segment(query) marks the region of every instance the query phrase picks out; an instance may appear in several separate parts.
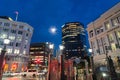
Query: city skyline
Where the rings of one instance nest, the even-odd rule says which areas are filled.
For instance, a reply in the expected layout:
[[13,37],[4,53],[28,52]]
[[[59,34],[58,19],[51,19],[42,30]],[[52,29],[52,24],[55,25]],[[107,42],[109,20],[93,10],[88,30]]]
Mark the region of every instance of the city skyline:
[[[14,19],[15,21],[16,17],[15,11],[19,12],[18,13],[18,15],[17,20],[21,22],[25,22],[31,25],[34,29],[33,37],[31,42],[51,42],[55,44],[55,48],[58,48],[58,45],[61,44],[61,26],[65,24],[67,22],[80,22],[84,24],[84,25],[86,29],[87,24],[89,24],[89,22],[93,21],[97,18],[103,13],[115,5],[120,1],[118,0],[110,0],[102,1],[90,0],[84,1],[74,0],[65,0],[67,1],[62,0],[58,1],[60,0],[55,1],[57,0],[48,1],[43,0],[29,1],[19,0],[21,1],[15,1],[1,0],[0,11],[0,16],[8,16]],[[56,28],[56,33],[54,34],[49,31],[49,29],[52,27]]]

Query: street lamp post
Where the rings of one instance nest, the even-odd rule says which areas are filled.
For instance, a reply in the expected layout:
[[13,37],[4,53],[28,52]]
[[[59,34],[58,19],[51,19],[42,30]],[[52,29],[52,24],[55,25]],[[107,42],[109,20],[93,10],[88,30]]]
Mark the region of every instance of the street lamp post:
[[59,45],[60,53],[60,80],[64,80],[64,63],[63,56],[63,52],[62,52],[64,48],[64,46],[63,45]]
[[10,40],[8,39],[4,39],[4,47],[1,53],[0,58],[0,80],[2,80],[3,68],[5,56],[6,50],[6,45],[10,43]]
[[48,75],[47,80],[50,80],[50,73],[51,61],[51,56],[53,53],[54,44],[50,44],[49,46],[50,52],[48,58]]
[[94,62],[93,57],[94,59],[93,50],[92,49],[88,49],[88,50],[91,54],[91,64],[92,72],[92,76],[93,80],[96,80],[96,77],[94,67]]

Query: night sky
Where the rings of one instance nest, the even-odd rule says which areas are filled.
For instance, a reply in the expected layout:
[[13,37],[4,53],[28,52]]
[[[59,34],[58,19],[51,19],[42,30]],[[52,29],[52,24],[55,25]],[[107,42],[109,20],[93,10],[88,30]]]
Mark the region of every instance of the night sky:
[[[55,48],[57,49],[59,44],[61,44],[61,27],[64,23],[69,22],[82,22],[86,29],[87,24],[99,17],[100,15],[106,11],[119,2],[120,2],[120,0],[0,0],[0,16],[8,16],[14,19],[15,21],[15,15],[16,17],[15,11],[17,11],[19,12],[18,17],[18,21],[23,22],[25,22],[32,26],[33,26],[34,30],[33,36],[32,37],[32,41],[30,42],[51,42],[55,44]],[[55,34],[52,33],[48,30],[52,27],[56,27],[57,30]]]

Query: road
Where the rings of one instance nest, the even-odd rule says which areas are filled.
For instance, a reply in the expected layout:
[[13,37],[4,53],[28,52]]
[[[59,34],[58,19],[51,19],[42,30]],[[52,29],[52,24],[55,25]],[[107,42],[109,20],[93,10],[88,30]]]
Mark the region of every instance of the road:
[[45,78],[44,77],[36,78],[23,77],[19,76],[14,76],[16,77],[3,77],[2,80],[45,80]]

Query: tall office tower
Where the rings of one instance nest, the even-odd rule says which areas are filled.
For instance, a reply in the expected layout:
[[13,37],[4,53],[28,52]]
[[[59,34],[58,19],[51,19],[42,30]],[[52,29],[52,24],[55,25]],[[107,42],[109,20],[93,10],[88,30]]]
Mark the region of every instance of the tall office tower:
[[85,32],[83,26],[84,25],[78,22],[68,22],[70,23],[66,23],[66,24],[62,26],[62,43],[64,46],[63,54],[64,54],[65,59],[70,59],[72,57],[83,57],[84,52],[85,40]]
[[112,57],[116,64],[117,62],[117,58],[119,58],[120,56],[120,2],[113,7],[104,13],[96,20],[88,24],[87,32],[88,32],[89,39],[90,49],[91,47],[94,55],[94,62],[96,63],[100,63],[104,64],[106,63],[106,59],[107,55]]
[[4,16],[0,16],[0,53],[1,53],[4,46],[4,42],[3,44],[4,39],[6,39],[6,38],[10,40],[10,44],[6,45],[6,52],[7,50],[5,58],[6,64],[4,66],[4,71],[19,72],[25,70],[27,67],[27,63],[29,56],[29,48],[31,39],[33,32],[33,28],[29,25],[26,23],[15,21],[14,21],[9,17]]
[[44,42],[41,42],[37,43],[31,43],[30,48],[30,57],[29,66],[28,64],[29,68],[34,69],[36,68],[37,65],[37,69],[41,70],[47,67],[48,61],[48,56],[51,50],[50,51],[49,44]]

